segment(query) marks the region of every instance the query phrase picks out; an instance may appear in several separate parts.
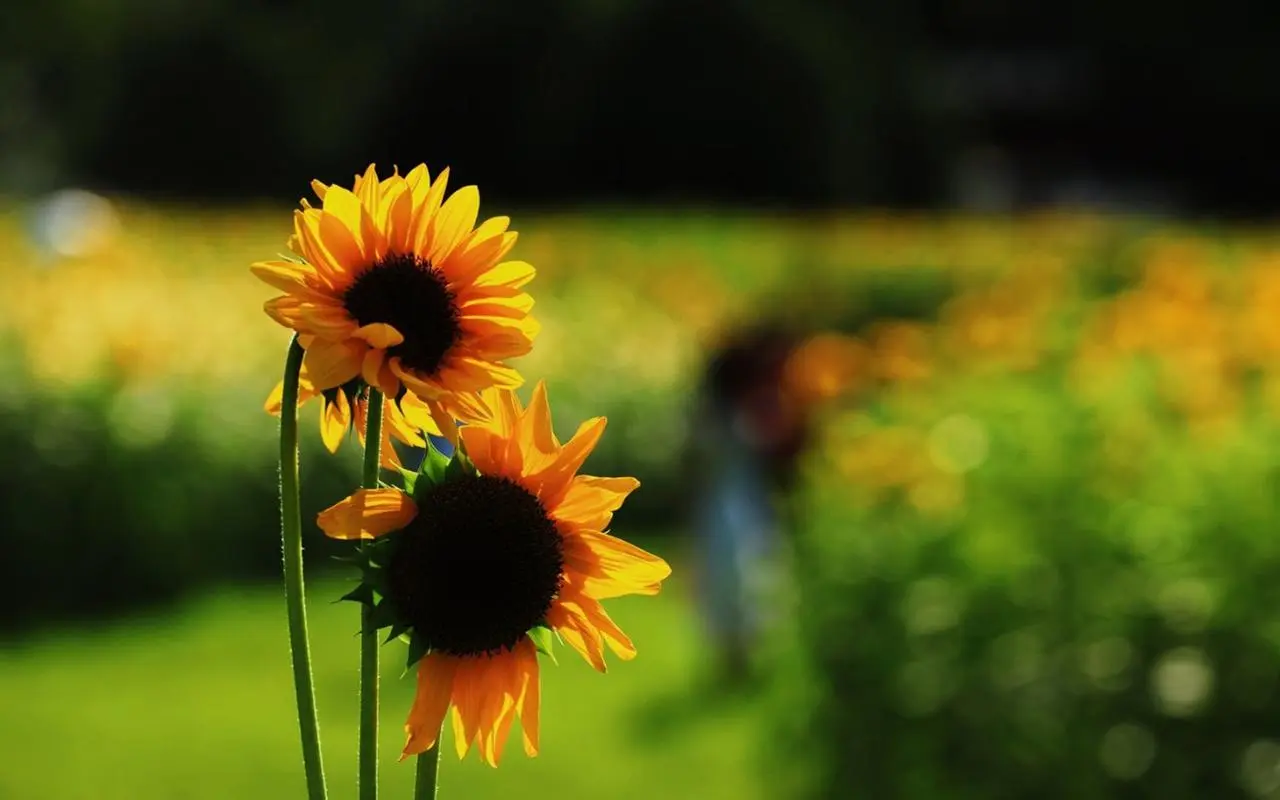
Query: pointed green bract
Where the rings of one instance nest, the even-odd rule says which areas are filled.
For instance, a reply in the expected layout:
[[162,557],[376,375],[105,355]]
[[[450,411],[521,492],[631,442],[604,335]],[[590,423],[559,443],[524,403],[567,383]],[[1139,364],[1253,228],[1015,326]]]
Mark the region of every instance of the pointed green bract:
[[538,652],[547,655],[553,663],[558,664],[554,651],[554,643],[557,635],[548,627],[540,625],[528,631],[528,637],[532,642]]
[[[417,474],[424,477],[433,485],[438,485],[446,480],[446,472],[451,460],[438,451],[428,438],[426,445],[425,453]],[[413,489],[406,485],[406,490],[412,495]]]
[[405,668],[406,675],[429,651],[429,646],[422,637],[414,632],[410,634],[406,657]]

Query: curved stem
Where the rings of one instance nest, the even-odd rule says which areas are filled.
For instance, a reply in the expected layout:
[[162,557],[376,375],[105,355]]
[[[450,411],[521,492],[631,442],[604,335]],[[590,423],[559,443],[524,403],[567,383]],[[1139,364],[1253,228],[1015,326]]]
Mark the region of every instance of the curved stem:
[[[360,640],[360,713],[358,767],[360,800],[376,800],[378,793],[378,713],[379,677],[379,634],[372,624],[372,605],[362,605],[362,622]],[[362,487],[369,489],[377,488],[380,458],[383,394],[371,386],[368,393]]]
[[282,532],[283,566],[291,655],[307,789],[310,800],[325,800],[326,791],[312,674],[306,615],[302,554],[301,517],[299,493],[297,406],[299,379],[303,351],[295,335],[290,344],[285,367],[281,410],[279,467]]
[[420,754],[417,759],[415,783],[414,800],[435,800],[437,794],[440,736],[437,734],[437,742],[430,749]]

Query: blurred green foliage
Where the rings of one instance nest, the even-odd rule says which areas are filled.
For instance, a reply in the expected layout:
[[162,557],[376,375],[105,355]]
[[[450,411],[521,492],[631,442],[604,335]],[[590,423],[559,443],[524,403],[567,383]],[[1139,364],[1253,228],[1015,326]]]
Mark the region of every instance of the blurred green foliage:
[[[1148,254],[1144,276],[1113,294],[1097,295],[1090,280],[1057,289],[1040,329],[1070,332],[1046,341],[1032,363],[1009,367],[980,359],[936,367],[940,375],[830,416],[796,508],[801,528],[794,543],[799,633],[780,659],[786,703],[778,718],[787,759],[778,786],[813,798],[1273,798],[1280,789],[1280,493],[1280,431],[1269,386],[1275,355],[1249,363],[1275,323],[1250,328],[1251,307],[1275,302],[1262,281],[1241,296],[1249,267],[1238,263],[1225,271],[1182,243],[1179,250]],[[1104,326],[1100,345],[1090,323],[1123,308],[1128,322]],[[1169,380],[1195,363],[1193,383]],[[945,324],[936,330],[938,342],[955,336]]]

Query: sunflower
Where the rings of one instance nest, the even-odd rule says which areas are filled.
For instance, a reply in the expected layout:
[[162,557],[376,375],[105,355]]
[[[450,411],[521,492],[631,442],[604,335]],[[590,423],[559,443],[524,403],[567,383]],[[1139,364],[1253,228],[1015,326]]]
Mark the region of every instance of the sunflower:
[[405,757],[432,748],[449,707],[457,752],[461,759],[474,743],[487,763],[496,767],[515,717],[521,717],[525,752],[537,755],[540,694],[537,651],[549,652],[555,634],[601,672],[606,669],[604,645],[624,660],[636,656],[634,645],[603,609],[600,600],[630,594],[655,595],[671,570],[663,560],[606,532],[614,512],[639,484],[634,478],[602,478],[576,474],[606,427],[604,418],[589,419],[564,446],[554,436],[544,385],[539,383],[526,410],[510,390],[488,390],[483,394],[493,413],[488,421],[461,428],[461,449],[449,461],[433,450],[405,491],[393,488],[362,490],[319,514],[318,524],[331,538],[374,541],[362,549],[365,581],[347,597],[373,605],[373,624],[409,641],[408,666],[417,666],[417,691],[406,725]]
[[[319,395],[323,402],[320,417],[321,438],[328,451],[335,454],[347,432],[354,429],[362,447],[364,446],[368,403],[368,388],[359,378],[335,388],[317,392],[304,369],[299,377],[298,407]],[[380,463],[386,469],[400,469],[403,465],[392,443],[393,439],[411,447],[426,447],[425,435],[444,436],[425,403],[412,394],[406,394],[398,403],[385,396],[381,432]],[[283,385],[281,381],[273,390],[264,404],[264,410],[273,415],[279,415],[282,407]]]
[[298,332],[310,381],[316,392],[341,387],[358,378],[396,399],[406,391],[417,394],[444,433],[455,439],[454,419],[477,420],[487,413],[476,393],[489,387],[514,388],[522,383],[521,375],[503,362],[529,352],[539,326],[529,314],[534,300],[521,289],[535,274],[533,266],[521,261],[502,261],[517,239],[506,217],[494,217],[475,227],[480,197],[475,186],[462,187],[446,200],[447,168],[433,182],[425,165],[380,180],[372,164],[363,175],[356,176],[353,190],[314,181],[312,186],[322,205],[316,209],[303,199],[289,245],[304,261],[279,260],[256,263],[250,268],[258,278],[287,293],[266,302],[264,309],[275,321]]

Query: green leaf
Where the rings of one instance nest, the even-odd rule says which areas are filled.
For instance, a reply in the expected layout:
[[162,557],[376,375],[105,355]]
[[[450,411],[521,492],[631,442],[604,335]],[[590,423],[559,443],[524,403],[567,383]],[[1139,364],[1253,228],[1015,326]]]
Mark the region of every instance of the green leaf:
[[527,634],[530,639],[533,643],[537,651],[546,655],[550,658],[553,664],[559,665],[553,649],[556,637],[555,633],[548,627],[539,626],[529,630]]
[[427,654],[430,648],[421,636],[415,632],[410,635],[404,670],[406,674]]

